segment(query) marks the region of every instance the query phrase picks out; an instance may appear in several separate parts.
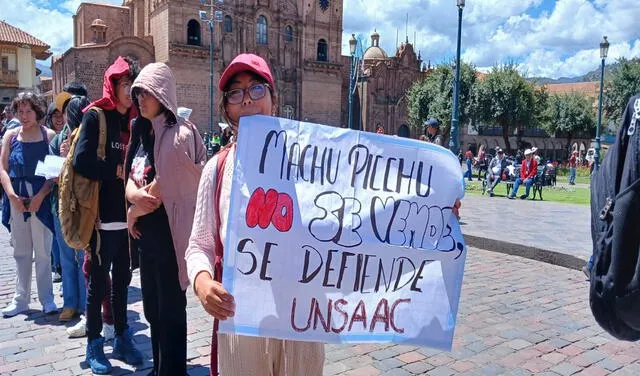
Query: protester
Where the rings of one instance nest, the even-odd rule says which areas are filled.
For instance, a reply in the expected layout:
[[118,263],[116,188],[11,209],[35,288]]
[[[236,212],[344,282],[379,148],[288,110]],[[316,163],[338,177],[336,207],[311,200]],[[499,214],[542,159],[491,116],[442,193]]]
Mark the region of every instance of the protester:
[[[5,317],[12,317],[29,309],[31,287],[32,263],[35,253],[35,264],[38,298],[46,314],[57,312],[57,308],[54,302],[51,269],[51,252],[53,225],[49,197],[51,186],[44,178],[34,175],[38,161],[43,161],[48,152],[48,146],[55,133],[40,124],[45,116],[46,104],[42,96],[28,92],[19,94],[12,102],[12,110],[19,115],[21,125],[7,131],[2,141],[0,177],[6,196],[5,201],[11,208],[3,207],[3,223],[10,228],[16,266],[15,294],[11,302],[2,312]],[[8,219],[8,210],[10,210],[10,225]]]
[[[200,183],[193,229],[186,257],[189,278],[204,309],[217,320],[225,320],[234,315],[235,306],[234,299],[222,286],[220,256],[232,250],[221,249],[225,241],[233,165],[236,144],[230,144],[228,154],[219,153],[210,160],[204,169]],[[217,375],[219,358],[220,375],[304,375],[309,376],[322,375],[324,359],[324,345],[320,343],[223,334],[219,334],[214,330],[211,358],[211,375]],[[274,116],[277,106],[276,89],[271,71],[263,58],[252,54],[241,54],[234,59],[222,74],[218,87],[224,93],[220,106],[220,112],[233,130],[237,130],[240,117],[257,114]],[[223,178],[220,184],[219,197],[216,193],[218,157],[226,155]]]
[[142,355],[133,345],[132,334],[127,322],[127,291],[131,276],[124,192],[124,165],[126,146],[129,140],[129,122],[137,115],[130,96],[130,88],[139,70],[136,63],[127,58],[120,57],[105,71],[103,85],[103,97],[89,105],[103,109],[107,124],[106,145],[106,160],[100,160],[97,155],[99,128],[99,118],[97,113],[86,108],[73,159],[73,167],[77,173],[87,178],[100,181],[101,185],[99,197],[99,228],[93,232],[88,251],[91,260],[89,274],[89,284],[86,309],[88,343],[86,350],[86,362],[94,374],[107,374],[113,368],[103,352],[104,339],[100,334],[102,327],[100,312],[101,303],[106,294],[108,275],[111,269],[112,285],[111,298],[115,327],[115,335],[112,357],[133,365],[141,364],[143,360]]
[[473,181],[472,163],[474,158],[471,144],[469,144],[467,150],[465,154],[465,164],[466,162],[467,171],[465,172],[464,177],[467,177],[469,181]]
[[579,153],[577,150],[574,150],[569,160],[569,171],[570,169],[569,185],[575,185],[576,174],[577,162],[577,157]]
[[488,168],[488,172],[486,180],[487,191],[490,197],[494,197],[494,188],[499,184],[502,179],[502,175],[507,167],[507,162],[504,157],[504,153],[502,149],[497,149],[497,155],[491,161]]
[[[62,270],[63,300],[63,309],[59,317],[59,321],[68,322],[78,315],[84,315],[86,304],[86,287],[82,267],[84,259],[84,251],[73,249],[67,245],[64,239],[58,214],[58,188],[56,184],[51,195],[52,210],[55,232],[55,238],[59,247]],[[62,108],[66,110],[66,116],[67,122],[60,133],[54,137],[49,146],[50,153],[57,156],[66,157],[69,150],[69,144],[66,137],[79,126],[83,116],[82,109],[89,105],[89,100],[82,96],[72,96],[62,104]],[[84,318],[80,320],[87,322]]]
[[443,136],[439,132],[439,124],[438,120],[434,119],[428,119],[424,124],[427,130],[427,134],[428,142],[436,144],[444,147],[444,141]]
[[515,181],[512,193],[508,197],[509,199],[513,199],[516,197],[519,186],[524,183],[526,185],[526,189],[525,194],[520,196],[521,200],[527,198],[530,192],[531,186],[533,185],[537,172],[538,162],[533,158],[533,154],[531,149],[526,149],[524,153],[525,159],[522,163],[520,171],[520,177]]
[[192,228],[199,180],[207,157],[205,146],[196,127],[188,121],[188,117],[178,116],[177,107],[176,81],[170,68],[162,63],[154,63],[146,66],[137,77],[132,87],[132,96],[139,106],[141,117],[134,122],[126,169],[128,176],[126,196],[131,205],[127,220],[130,234],[135,238],[139,250],[141,286],[145,316],[150,325],[153,354],[153,376],[185,375],[187,368],[187,340],[186,291],[189,284],[186,267],[185,254]]

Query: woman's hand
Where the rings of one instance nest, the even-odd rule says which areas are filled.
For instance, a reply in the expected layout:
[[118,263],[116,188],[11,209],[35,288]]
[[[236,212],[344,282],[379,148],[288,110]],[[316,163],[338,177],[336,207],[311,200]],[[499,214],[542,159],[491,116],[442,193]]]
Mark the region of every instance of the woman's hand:
[[457,199],[454,204],[453,209],[452,207],[452,212],[453,212],[457,219],[461,219],[460,218],[459,210],[461,206],[461,201],[458,199]]
[[70,149],[69,138],[65,139],[60,145],[60,156],[62,157],[66,157]]
[[44,196],[40,194],[37,194],[31,198],[28,206],[27,211],[35,213],[36,212],[38,212],[43,201],[45,196]]
[[141,235],[141,234],[136,225],[136,224],[138,217],[134,215],[134,206],[132,206],[128,209],[127,214],[127,222],[128,230],[131,235],[134,239],[139,239]]
[[15,193],[11,195],[8,195],[11,205],[16,210],[21,213],[27,212],[27,209],[24,203],[24,201],[26,198],[18,196]]
[[159,208],[162,202],[161,200],[151,195],[147,192],[148,186],[143,187],[139,188],[131,195],[130,200],[131,204],[139,206],[144,212],[150,213],[154,211]]
[[233,296],[229,294],[220,282],[214,281],[209,273],[205,272],[200,272],[196,277],[194,284],[195,291],[205,311],[218,320],[225,320],[230,317],[233,317],[235,313],[235,304]]

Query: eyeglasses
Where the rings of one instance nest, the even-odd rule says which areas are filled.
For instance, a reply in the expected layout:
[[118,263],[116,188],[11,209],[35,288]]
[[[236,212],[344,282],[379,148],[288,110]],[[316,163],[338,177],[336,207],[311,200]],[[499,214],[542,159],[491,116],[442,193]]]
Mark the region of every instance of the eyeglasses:
[[261,83],[259,84],[255,84],[251,86],[247,89],[235,89],[228,91],[224,94],[229,104],[240,104],[243,100],[246,92],[252,100],[260,100],[265,96],[268,89],[269,85],[265,83]]
[[137,100],[144,99],[151,95],[151,93],[145,89],[137,88],[134,94]]

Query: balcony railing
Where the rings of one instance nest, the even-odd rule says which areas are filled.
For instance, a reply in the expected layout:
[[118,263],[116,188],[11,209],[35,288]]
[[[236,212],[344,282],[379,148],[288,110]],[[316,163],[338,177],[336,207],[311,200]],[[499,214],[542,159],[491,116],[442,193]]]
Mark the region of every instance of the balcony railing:
[[0,69],[0,86],[11,87],[18,87],[18,70]]

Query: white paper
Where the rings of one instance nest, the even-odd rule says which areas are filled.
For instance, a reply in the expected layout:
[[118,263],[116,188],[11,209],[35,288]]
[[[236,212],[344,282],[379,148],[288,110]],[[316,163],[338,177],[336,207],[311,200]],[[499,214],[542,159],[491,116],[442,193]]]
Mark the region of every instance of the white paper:
[[46,155],[44,162],[38,161],[35,172],[35,175],[45,177],[46,180],[53,179],[59,177],[65,158],[51,155]]
[[224,258],[223,285],[236,299],[236,316],[220,323],[220,332],[246,335],[321,342],[394,342],[450,349],[454,332],[466,251],[459,225],[452,211],[453,202],[465,194],[458,159],[445,148],[418,141],[263,116],[241,117],[235,162]]

